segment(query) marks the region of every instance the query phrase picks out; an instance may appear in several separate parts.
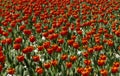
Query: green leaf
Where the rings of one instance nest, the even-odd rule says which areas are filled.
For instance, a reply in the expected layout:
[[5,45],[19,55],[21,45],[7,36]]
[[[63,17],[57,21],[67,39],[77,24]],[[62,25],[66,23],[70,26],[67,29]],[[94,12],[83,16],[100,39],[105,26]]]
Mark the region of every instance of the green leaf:
[[16,66],[15,68],[16,70],[16,74],[19,74],[19,69],[18,71],[19,67],[20,66]]
[[25,76],[29,75],[28,71],[24,71],[23,74],[23,76]]
[[20,75],[23,75],[23,66],[21,64],[19,67],[19,71]]

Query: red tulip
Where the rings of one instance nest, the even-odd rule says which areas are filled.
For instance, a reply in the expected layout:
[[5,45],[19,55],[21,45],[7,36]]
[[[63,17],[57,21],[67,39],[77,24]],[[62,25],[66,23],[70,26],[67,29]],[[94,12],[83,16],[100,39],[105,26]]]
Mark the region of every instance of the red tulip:
[[16,57],[19,62],[25,61],[24,60],[24,56],[22,55],[20,55]]
[[20,49],[21,45],[17,43],[13,45],[13,48],[16,50]]
[[36,62],[38,62],[40,59],[40,57],[38,56],[32,56],[32,59]]
[[103,60],[99,59],[97,62],[99,66],[103,66],[105,64],[105,60]]
[[17,43],[22,43],[22,39],[23,38],[19,37],[15,39],[14,42]]
[[119,67],[114,67],[114,65],[111,69],[112,74],[113,73],[117,73],[119,69]]
[[24,29],[23,31],[25,35],[31,35],[32,31],[29,29]]
[[6,56],[2,55],[0,57],[0,62],[4,62],[6,58]]
[[43,69],[41,67],[37,67],[39,68],[35,68],[37,69],[35,70],[38,74],[42,74],[43,73]]
[[68,57],[68,55],[67,54],[63,54],[61,57],[62,60],[66,60]]
[[105,69],[101,69],[100,72],[102,76],[108,76],[108,71]]
[[0,63],[0,73],[2,71],[3,67]]
[[36,40],[35,36],[30,36],[29,38],[30,42],[35,42]]
[[77,49],[79,48],[79,43],[78,42],[74,42],[73,45],[74,48]]
[[42,46],[38,46],[37,49],[38,47],[38,51],[41,51],[45,48]]
[[44,67],[47,69],[49,69],[51,65],[50,63],[44,63]]
[[15,69],[14,68],[10,68],[7,70],[8,74],[14,75],[13,74],[15,73]]
[[72,63],[70,62],[66,62],[66,66],[67,68],[71,68],[72,67]]
[[75,61],[77,60],[77,56],[70,56],[70,60],[74,62]]
[[57,60],[53,60],[52,59],[51,64],[54,66],[58,65],[58,61]]

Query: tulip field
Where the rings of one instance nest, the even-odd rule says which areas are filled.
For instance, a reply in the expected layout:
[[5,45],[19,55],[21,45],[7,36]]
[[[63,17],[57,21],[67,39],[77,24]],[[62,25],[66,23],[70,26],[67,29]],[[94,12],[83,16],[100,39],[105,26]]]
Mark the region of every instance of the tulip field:
[[0,0],[0,76],[120,76],[120,0]]

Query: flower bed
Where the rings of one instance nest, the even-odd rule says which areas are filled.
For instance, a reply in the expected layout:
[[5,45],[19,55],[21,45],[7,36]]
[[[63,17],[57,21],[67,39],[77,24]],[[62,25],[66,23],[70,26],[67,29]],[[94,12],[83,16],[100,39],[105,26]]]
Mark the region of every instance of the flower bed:
[[18,76],[120,76],[120,2],[116,0],[0,0],[0,76],[5,76],[9,75]]

